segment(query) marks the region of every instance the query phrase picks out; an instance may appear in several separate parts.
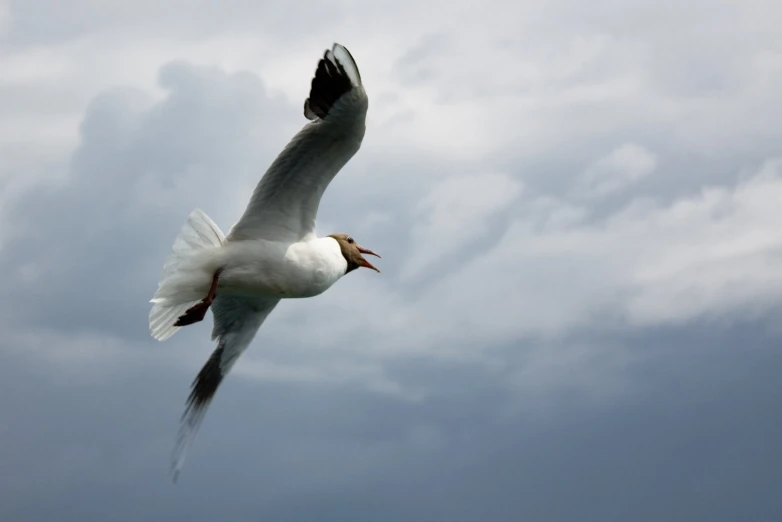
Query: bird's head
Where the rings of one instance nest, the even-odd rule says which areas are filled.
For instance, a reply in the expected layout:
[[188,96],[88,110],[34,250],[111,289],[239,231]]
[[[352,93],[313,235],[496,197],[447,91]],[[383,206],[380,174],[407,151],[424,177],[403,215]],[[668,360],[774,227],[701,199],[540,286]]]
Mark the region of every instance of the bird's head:
[[337,241],[341,249],[343,255],[347,262],[347,267],[346,274],[360,267],[364,267],[380,272],[377,268],[364,258],[362,254],[372,255],[380,258],[380,256],[371,250],[361,247],[349,234],[339,233],[328,236]]

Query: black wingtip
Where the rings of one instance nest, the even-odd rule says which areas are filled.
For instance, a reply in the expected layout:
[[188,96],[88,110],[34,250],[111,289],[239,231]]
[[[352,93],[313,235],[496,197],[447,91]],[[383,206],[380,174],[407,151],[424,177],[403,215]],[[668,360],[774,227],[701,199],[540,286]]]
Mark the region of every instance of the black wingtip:
[[[309,97],[304,104],[304,116],[313,121],[315,118],[324,119],[338,99],[355,87],[355,82],[360,82],[360,75],[356,64],[348,50],[339,44],[335,44],[332,50],[326,50],[318,65],[312,81]],[[343,50],[345,55],[341,58],[336,54],[341,54]]]

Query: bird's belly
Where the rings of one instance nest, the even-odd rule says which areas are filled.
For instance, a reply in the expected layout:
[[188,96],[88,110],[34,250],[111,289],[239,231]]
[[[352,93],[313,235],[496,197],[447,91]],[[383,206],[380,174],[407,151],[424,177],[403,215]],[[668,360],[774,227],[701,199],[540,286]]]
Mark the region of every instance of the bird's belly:
[[226,265],[219,274],[217,293],[279,298],[302,298],[311,297],[321,294],[336,282],[342,275],[338,269],[326,263],[302,263],[301,259],[284,256],[259,256]]

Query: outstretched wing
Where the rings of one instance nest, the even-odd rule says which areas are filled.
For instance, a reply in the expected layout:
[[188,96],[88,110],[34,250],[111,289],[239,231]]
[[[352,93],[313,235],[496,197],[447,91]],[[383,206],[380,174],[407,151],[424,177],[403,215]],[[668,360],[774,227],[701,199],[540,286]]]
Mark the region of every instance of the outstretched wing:
[[192,383],[191,389],[181,421],[181,425],[172,457],[172,472],[175,483],[184,463],[187,449],[192,442],[208,407],[219,386],[239,356],[250,344],[262,323],[280,300],[217,295],[211,307],[214,317],[213,340],[217,340],[217,347]]
[[331,50],[327,50],[319,63],[311,85],[310,94],[304,105],[304,116],[311,120],[289,143],[260,180],[243,215],[228,234],[228,240],[245,239],[265,239],[277,241],[298,241],[314,232],[316,215],[321,198],[332,179],[360,148],[364,135],[368,101],[356,63],[346,48],[335,43]]

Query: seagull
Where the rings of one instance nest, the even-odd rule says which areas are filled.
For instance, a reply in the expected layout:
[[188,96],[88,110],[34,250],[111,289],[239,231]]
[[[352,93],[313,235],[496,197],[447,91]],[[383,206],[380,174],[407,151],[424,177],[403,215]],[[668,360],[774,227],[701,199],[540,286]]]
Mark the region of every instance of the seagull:
[[243,214],[226,236],[201,209],[195,209],[184,224],[164,265],[149,317],[151,336],[161,341],[169,338],[181,328],[202,321],[211,308],[214,321],[212,336],[216,348],[193,381],[172,457],[172,475],[175,483],[185,461],[185,454],[219,386],[243,351],[247,349],[262,324],[281,299],[306,298],[320,295],[347,274],[361,267],[379,271],[363,255],[380,256],[371,250],[360,246],[350,234],[338,233],[319,238],[314,231],[319,202],[330,182],[359,149],[364,136],[368,100],[357,65],[347,48],[335,43],[319,60],[303,112],[309,121],[291,140],[270,166],[257,185]]

